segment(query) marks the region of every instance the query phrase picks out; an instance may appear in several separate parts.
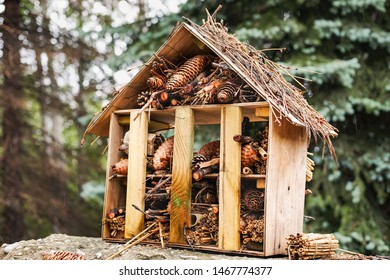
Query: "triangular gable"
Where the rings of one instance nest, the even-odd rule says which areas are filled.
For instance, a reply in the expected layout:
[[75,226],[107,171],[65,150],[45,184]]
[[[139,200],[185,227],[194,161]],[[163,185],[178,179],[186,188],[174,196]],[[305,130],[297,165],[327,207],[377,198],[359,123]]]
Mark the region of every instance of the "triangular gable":
[[[131,109],[139,107],[136,102],[138,93],[148,90],[146,83],[146,81],[150,76],[151,64],[155,59],[154,55],[139,71],[133,78],[132,80],[122,87],[110,102],[94,118],[86,130],[87,133],[108,137],[110,117],[111,113],[117,110],[124,109]],[[180,23],[171,33],[165,42],[155,54],[160,57],[163,57],[176,64],[182,61],[186,58],[190,58],[198,54],[209,54],[211,53],[210,49],[203,46],[208,44],[197,41],[196,37],[190,31],[191,27],[184,23]]]

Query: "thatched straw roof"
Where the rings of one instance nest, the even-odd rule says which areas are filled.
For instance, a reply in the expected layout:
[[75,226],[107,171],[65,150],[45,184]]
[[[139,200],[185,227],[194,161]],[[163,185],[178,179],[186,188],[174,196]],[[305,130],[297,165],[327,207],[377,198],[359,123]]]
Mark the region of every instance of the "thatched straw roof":
[[[324,117],[311,107],[305,99],[301,90],[287,81],[284,77],[288,72],[286,68],[268,59],[264,53],[245,43],[240,42],[236,37],[228,32],[226,27],[215,19],[215,13],[211,15],[207,13],[207,20],[200,26],[188,19],[184,19],[189,23],[182,23],[173,30],[164,45],[156,52],[156,56],[163,56],[174,62],[178,62],[184,57],[190,57],[197,54],[213,53],[222,59],[250,86],[265,100],[269,103],[272,111],[277,120],[281,118],[286,118],[293,124],[306,127],[308,137],[320,138],[329,149],[332,156],[336,159],[335,153],[330,137],[336,137],[338,130],[326,121]],[[138,93],[147,89],[146,81],[149,76],[151,65],[155,59],[154,55],[140,70],[137,74],[129,83],[122,87],[112,101],[95,116],[85,132],[103,136],[108,136],[109,117],[112,112],[119,109],[128,109],[137,108],[136,99]]]

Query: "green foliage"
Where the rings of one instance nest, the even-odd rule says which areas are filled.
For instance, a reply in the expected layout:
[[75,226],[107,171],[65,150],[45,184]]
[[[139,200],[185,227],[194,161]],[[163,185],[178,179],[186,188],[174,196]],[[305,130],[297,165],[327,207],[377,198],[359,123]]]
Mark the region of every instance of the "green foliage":
[[348,1],[342,0],[333,0],[331,4],[332,4],[333,8],[335,8],[331,10],[335,13],[341,13],[342,15],[346,15],[355,12],[359,12],[369,8],[373,8],[379,11],[380,12],[385,13],[386,11],[386,0],[352,0]]

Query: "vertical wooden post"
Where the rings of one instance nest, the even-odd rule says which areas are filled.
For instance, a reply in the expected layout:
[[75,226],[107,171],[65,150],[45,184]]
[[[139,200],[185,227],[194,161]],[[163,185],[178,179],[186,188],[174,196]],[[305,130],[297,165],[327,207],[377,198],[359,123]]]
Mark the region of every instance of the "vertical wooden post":
[[223,249],[232,250],[239,250],[240,246],[240,235],[239,231],[240,213],[240,196],[241,174],[241,144],[233,140],[233,135],[242,133],[241,122],[242,124],[242,113],[240,107],[232,106],[228,106],[221,109],[221,136],[220,159],[220,172],[219,203],[219,247]]
[[127,183],[126,206],[125,237],[126,238],[130,238],[142,231],[144,227],[144,214],[136,210],[132,205],[132,203],[144,211],[144,208],[146,165],[147,139],[148,131],[148,120],[146,111],[142,113],[139,117],[134,120],[139,110],[131,111],[130,118],[129,149],[128,159],[129,159]]
[[265,223],[264,254],[265,256],[281,254],[286,254],[285,250],[287,245],[285,239],[291,234],[295,234],[303,231],[305,177],[306,173],[307,136],[305,128],[291,124],[286,118],[280,119],[280,124],[275,121],[275,116],[270,114],[269,128],[268,151],[265,202]]
[[175,121],[174,145],[173,156],[172,178],[171,191],[171,199],[170,228],[170,242],[174,243],[185,244],[186,240],[184,232],[185,227],[190,226],[191,218],[191,196],[192,178],[191,163],[193,156],[194,126],[194,115],[192,109],[183,107],[176,108]]
[[[110,118],[109,137],[108,142],[107,165],[106,172],[105,191],[103,213],[103,219],[106,218],[107,211],[113,208],[124,205],[124,201],[120,195],[121,191],[121,187],[118,180],[109,180],[113,173],[111,166],[120,160],[120,153],[117,148],[120,146],[123,133],[122,129],[118,122],[118,116],[112,112]],[[107,223],[103,223],[102,227],[102,238],[104,239],[110,237],[110,231],[109,227]]]

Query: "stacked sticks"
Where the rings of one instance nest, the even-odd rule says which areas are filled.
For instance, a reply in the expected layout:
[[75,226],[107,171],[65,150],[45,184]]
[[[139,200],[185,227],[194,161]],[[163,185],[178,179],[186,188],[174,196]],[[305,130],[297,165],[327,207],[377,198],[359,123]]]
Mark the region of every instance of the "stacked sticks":
[[334,255],[336,251],[339,247],[339,242],[333,234],[327,234],[311,233],[303,234],[297,233],[297,236],[291,235],[287,240],[287,252],[289,259],[294,260],[305,260],[312,259],[329,258]]

